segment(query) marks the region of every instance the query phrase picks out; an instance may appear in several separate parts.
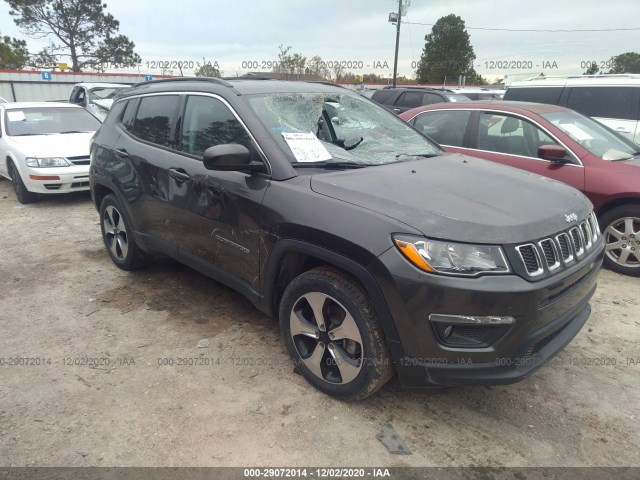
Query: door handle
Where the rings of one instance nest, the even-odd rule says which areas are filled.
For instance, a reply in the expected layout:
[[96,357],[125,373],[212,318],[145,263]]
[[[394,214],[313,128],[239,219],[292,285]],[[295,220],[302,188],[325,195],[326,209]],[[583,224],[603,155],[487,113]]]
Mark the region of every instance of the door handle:
[[393,111],[398,112],[400,112],[400,108],[393,108]]
[[631,133],[631,130],[626,129],[623,127],[618,127],[617,126],[616,131],[623,133]]
[[126,150],[127,149],[119,149],[115,152],[118,157],[123,158],[129,158],[130,156]]
[[190,175],[183,169],[179,168],[170,168],[168,171],[169,175],[180,182],[185,182],[191,179]]

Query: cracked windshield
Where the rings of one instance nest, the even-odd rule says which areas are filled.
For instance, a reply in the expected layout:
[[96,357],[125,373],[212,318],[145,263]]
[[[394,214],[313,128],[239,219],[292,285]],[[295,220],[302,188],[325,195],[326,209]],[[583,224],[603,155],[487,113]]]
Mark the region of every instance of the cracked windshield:
[[315,157],[320,161],[331,161],[348,162],[365,165],[377,165],[400,161],[408,158],[436,155],[442,153],[438,147],[392,114],[385,111],[367,101],[348,94],[298,93],[251,96],[247,101],[269,133],[273,136],[293,164],[314,161],[300,155],[300,150],[291,147],[292,138],[288,134],[311,134],[320,144],[317,148],[326,150],[327,155]]

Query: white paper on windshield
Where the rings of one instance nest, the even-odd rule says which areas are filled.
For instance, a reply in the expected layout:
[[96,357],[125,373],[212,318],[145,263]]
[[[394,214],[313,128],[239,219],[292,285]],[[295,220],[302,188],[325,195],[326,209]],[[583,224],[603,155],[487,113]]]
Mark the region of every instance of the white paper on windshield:
[[332,159],[331,155],[317,137],[312,133],[296,133],[282,132],[282,135],[298,162],[315,162],[326,161]]
[[9,121],[23,121],[25,120],[25,116],[24,111],[16,110],[8,110],[7,112],[7,116]]
[[594,138],[584,131],[581,128],[574,124],[561,124],[561,128],[566,131],[569,135],[573,136],[577,140],[579,141],[590,140]]

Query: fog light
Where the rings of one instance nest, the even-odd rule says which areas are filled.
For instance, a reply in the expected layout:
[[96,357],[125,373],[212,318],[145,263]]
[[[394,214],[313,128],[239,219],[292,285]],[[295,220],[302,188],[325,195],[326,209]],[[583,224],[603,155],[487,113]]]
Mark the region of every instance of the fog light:
[[510,316],[474,316],[460,315],[438,314],[429,314],[429,320],[433,322],[442,322],[452,324],[464,324],[487,325],[509,325],[515,323],[515,318]]
[[447,347],[470,348],[483,348],[490,347],[502,338],[506,333],[512,329],[516,318],[509,316],[482,316],[439,314],[429,314],[430,325],[438,342]]

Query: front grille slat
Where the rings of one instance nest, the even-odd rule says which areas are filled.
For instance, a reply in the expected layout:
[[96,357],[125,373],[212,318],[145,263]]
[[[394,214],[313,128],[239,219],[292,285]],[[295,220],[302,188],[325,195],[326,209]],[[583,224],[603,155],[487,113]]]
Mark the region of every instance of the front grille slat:
[[530,277],[535,277],[548,273],[554,273],[562,267],[567,267],[574,262],[579,260],[596,245],[600,234],[597,220],[593,212],[577,225],[548,238],[544,238],[533,243],[522,244],[515,247],[517,253],[521,260],[526,274]]
[[532,276],[540,275],[543,271],[541,263],[538,256],[537,250],[533,244],[528,244],[517,247],[518,251],[526,269],[529,275]]
[[90,156],[76,156],[74,157],[67,157],[68,160],[75,165],[89,165],[90,163]]

